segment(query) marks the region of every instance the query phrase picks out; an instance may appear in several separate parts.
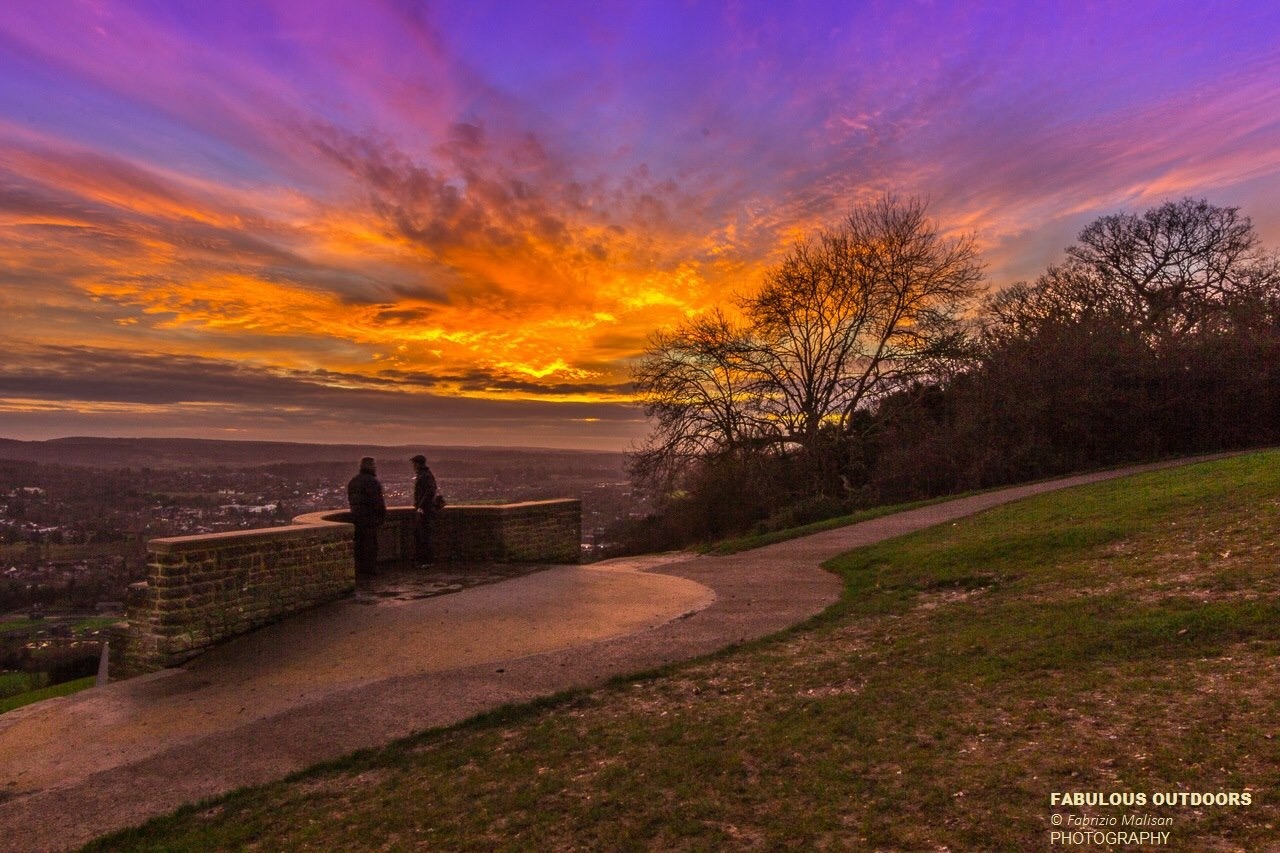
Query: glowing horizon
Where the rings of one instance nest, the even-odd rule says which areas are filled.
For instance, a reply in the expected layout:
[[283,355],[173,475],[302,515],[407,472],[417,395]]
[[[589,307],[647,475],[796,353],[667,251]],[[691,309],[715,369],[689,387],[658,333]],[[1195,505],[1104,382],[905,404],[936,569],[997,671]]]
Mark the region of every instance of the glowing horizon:
[[940,224],[978,235],[993,288],[1038,275],[1095,216],[1189,195],[1243,208],[1269,247],[1280,247],[1280,88],[1280,10],[1260,2],[1205,16],[1155,2],[1096,13],[1073,4],[754,4],[317,3],[286,0],[249,4],[83,1],[8,7],[0,29],[0,325],[8,356],[0,374],[0,437],[172,435],[356,442],[621,447],[647,430],[627,386],[627,366],[650,334],[750,289],[796,238],[838,219],[853,202],[888,190],[928,198]]

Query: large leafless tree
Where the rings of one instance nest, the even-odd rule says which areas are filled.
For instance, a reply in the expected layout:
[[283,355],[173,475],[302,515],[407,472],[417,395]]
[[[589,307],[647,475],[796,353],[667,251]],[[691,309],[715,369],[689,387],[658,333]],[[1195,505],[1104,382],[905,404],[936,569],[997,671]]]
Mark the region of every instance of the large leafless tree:
[[1249,218],[1233,207],[1218,207],[1206,201],[1186,198],[1158,206],[1141,213],[1120,213],[1099,218],[1084,229],[1062,263],[1053,266],[1032,285],[1019,284],[994,297],[988,305],[992,331],[997,338],[1029,334],[1047,322],[1105,320],[1121,326],[1160,349],[1198,332],[1215,330],[1272,314],[1280,286],[1280,265],[1275,256],[1263,250]]
[[945,238],[929,218],[923,201],[886,196],[854,208],[838,228],[822,231],[811,240],[797,245],[778,268],[770,273],[760,291],[743,303],[755,338],[755,364],[769,392],[763,396],[789,439],[811,445],[824,425],[848,432],[857,409],[934,370],[955,352],[962,338],[959,315],[981,284],[982,270],[972,237]]
[[690,461],[720,452],[731,452],[756,439],[765,428],[757,398],[758,378],[753,372],[748,354],[751,346],[746,328],[734,324],[719,310],[695,319],[675,331],[655,332],[646,351],[632,369],[633,380],[642,397],[646,414],[656,425],[646,445],[631,456],[631,468],[634,478],[660,489],[668,485]]
[[779,266],[768,273],[759,291],[739,301],[744,323],[739,329],[718,313],[656,337],[634,371],[635,384],[656,427],[647,445],[633,457],[633,470],[671,472],[689,459],[743,448],[792,444],[813,448],[823,431],[848,432],[859,409],[932,370],[954,355],[963,337],[958,320],[980,285],[983,273],[972,237],[944,238],[922,201],[888,196],[855,207],[838,227],[822,231],[794,247]]

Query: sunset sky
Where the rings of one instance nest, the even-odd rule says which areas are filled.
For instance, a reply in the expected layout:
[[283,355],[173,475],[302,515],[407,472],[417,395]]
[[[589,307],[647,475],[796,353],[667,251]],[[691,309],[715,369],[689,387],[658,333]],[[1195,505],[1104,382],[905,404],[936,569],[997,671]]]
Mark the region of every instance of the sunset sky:
[[8,0],[0,23],[0,437],[32,439],[71,435],[186,436],[314,441],[623,448],[647,432],[642,412],[630,401],[627,366],[651,333],[751,289],[796,238],[838,219],[851,204],[889,190],[924,197],[945,229],[977,234],[993,289],[1037,276],[1093,217],[1190,195],[1244,209],[1268,247],[1280,247],[1280,4],[1194,2],[586,2],[326,0]]

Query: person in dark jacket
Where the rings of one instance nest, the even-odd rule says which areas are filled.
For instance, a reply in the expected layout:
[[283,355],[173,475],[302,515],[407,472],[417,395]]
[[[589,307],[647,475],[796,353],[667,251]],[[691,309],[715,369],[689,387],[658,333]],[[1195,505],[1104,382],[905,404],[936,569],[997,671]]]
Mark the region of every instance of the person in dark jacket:
[[415,473],[414,493],[415,521],[414,531],[415,539],[415,563],[420,567],[430,566],[434,561],[434,557],[431,540],[431,528],[432,516],[436,508],[436,500],[438,492],[437,483],[427,464],[424,456],[420,454],[411,458]]
[[348,483],[348,498],[353,523],[355,527],[354,544],[356,570],[357,576],[370,576],[376,573],[378,530],[386,518],[386,506],[381,484],[377,478],[375,459],[365,456],[361,461],[359,473]]

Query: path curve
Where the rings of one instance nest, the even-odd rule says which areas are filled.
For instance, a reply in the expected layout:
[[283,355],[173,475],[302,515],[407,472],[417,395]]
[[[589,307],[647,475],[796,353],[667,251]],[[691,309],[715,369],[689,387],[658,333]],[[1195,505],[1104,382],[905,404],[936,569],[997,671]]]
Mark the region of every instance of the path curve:
[[0,836],[0,850],[60,851],[198,800],[244,786],[270,782],[302,768],[493,709],[701,655],[785,629],[815,615],[837,601],[842,584],[819,565],[838,554],[1040,493],[1193,462],[1196,458],[1057,479],[949,501],[725,557],[672,554],[557,568],[395,609],[338,602],[225,645],[185,666],[0,715]]

